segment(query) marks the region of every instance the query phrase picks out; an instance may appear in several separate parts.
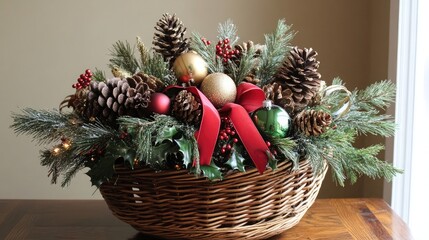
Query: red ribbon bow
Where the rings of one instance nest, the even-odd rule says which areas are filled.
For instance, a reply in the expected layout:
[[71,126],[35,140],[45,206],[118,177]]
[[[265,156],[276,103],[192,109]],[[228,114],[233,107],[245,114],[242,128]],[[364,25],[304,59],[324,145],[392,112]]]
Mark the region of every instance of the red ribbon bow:
[[[237,88],[237,95],[235,103],[228,103],[224,105],[220,111],[229,117],[237,133],[259,172],[263,173],[266,167],[268,159],[266,153],[268,149],[267,145],[255,126],[249,115],[249,113],[261,107],[265,96],[264,92],[258,87],[249,83],[241,83]],[[220,128],[220,117],[218,111],[202,92],[195,87],[189,87],[185,89],[192,93],[200,99],[202,107],[202,118],[199,129],[195,134],[198,144],[200,156],[200,165],[210,165],[212,156],[217,140]],[[183,89],[183,87],[174,86],[166,89],[167,92],[170,89]]]

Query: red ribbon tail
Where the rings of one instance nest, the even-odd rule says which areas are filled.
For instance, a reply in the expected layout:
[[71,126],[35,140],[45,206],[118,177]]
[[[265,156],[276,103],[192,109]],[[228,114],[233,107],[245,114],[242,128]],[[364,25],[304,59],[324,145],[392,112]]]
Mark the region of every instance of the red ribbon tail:
[[228,103],[223,107],[221,111],[229,111],[229,116],[234,127],[244,146],[246,150],[249,154],[256,167],[260,173],[264,172],[266,168],[268,160],[268,157],[266,153],[269,150],[264,140],[255,126],[248,113],[243,107],[237,104],[232,103]]

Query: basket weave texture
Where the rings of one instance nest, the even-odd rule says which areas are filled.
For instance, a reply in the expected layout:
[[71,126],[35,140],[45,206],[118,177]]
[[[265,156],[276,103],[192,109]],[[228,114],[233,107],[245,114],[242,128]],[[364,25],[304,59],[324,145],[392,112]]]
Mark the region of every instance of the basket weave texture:
[[318,175],[314,174],[307,160],[299,162],[299,170],[292,170],[292,162],[280,162],[276,171],[268,170],[261,175],[255,168],[243,173],[234,173],[227,176],[224,180],[217,182],[211,182],[204,178],[197,178],[186,170],[156,172],[146,168],[130,170],[126,167],[116,166],[116,175],[111,182],[102,184],[100,191],[108,206],[116,217],[129,224],[142,233],[170,239],[265,239],[281,233],[297,224],[314,201],[319,191],[321,184],[326,173],[327,167]]

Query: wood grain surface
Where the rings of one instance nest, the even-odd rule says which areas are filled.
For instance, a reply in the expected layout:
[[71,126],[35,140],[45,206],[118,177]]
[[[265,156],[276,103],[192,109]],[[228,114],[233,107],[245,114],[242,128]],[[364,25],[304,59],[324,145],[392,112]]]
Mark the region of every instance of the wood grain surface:
[[[126,224],[120,221],[113,216],[104,201],[90,200],[0,200],[0,239],[44,239],[124,239],[135,240],[140,239],[155,240],[158,238],[141,234]],[[391,209],[382,199],[317,199],[313,206],[309,209],[298,225],[269,240],[306,239],[397,239],[403,240],[412,239],[409,229],[406,225]]]

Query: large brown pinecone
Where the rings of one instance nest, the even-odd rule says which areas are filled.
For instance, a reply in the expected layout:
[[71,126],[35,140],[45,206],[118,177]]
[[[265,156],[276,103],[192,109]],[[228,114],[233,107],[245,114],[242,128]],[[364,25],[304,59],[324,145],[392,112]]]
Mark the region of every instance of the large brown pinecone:
[[332,122],[332,118],[330,114],[320,110],[319,111],[311,110],[303,110],[294,117],[293,122],[296,129],[307,136],[317,136],[325,132],[326,128],[329,127]]
[[164,61],[169,62],[171,67],[174,61],[179,55],[188,51],[189,47],[189,39],[185,37],[186,29],[181,21],[177,18],[175,14],[171,15],[165,12],[162,17],[156,24],[155,28],[157,31],[154,35],[153,42],[154,50],[162,55],[164,59]]
[[202,107],[200,103],[194,95],[186,90],[181,90],[175,97],[173,101],[172,110],[171,114],[178,119],[182,121],[191,125],[198,125],[201,120],[202,111]]
[[87,96],[87,103],[85,111],[85,116],[88,118],[99,118],[97,119],[113,122],[117,117],[125,115],[138,117],[145,116],[147,113],[143,110],[147,108],[150,101],[150,96],[153,91],[146,82],[138,81],[132,78],[122,79],[116,78],[112,78],[102,82],[92,81],[89,87],[89,92]]
[[320,88],[321,79],[321,75],[317,72],[320,62],[316,60],[317,53],[312,48],[306,49],[308,48],[301,49],[295,46],[290,52],[290,54],[282,65],[275,77],[275,82],[281,84],[284,90],[286,89],[290,89],[294,107],[294,111],[297,112],[301,110],[307,106],[311,105],[313,100],[316,96]]

